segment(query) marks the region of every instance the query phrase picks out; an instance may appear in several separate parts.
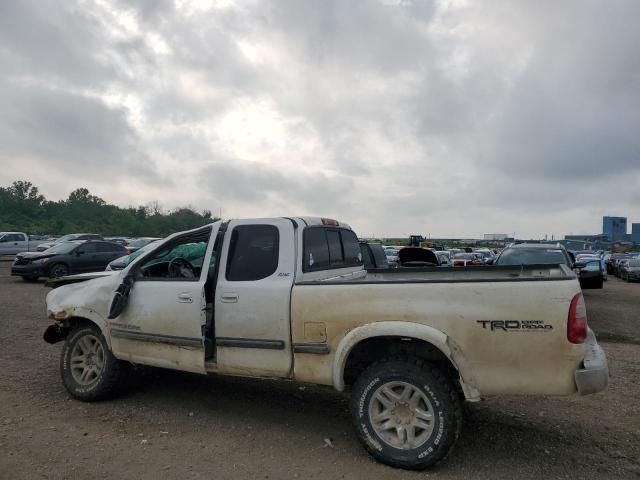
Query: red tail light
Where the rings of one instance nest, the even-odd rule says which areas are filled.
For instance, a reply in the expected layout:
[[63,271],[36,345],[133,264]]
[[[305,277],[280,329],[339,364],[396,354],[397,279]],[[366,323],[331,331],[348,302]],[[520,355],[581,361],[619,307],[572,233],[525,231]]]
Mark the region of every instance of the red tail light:
[[339,224],[337,220],[325,218],[322,218],[321,220],[323,225],[325,225],[338,226]]
[[567,327],[567,338],[571,343],[578,344],[584,343],[587,335],[587,319],[586,308],[582,293],[580,292],[574,296],[571,302],[568,316]]

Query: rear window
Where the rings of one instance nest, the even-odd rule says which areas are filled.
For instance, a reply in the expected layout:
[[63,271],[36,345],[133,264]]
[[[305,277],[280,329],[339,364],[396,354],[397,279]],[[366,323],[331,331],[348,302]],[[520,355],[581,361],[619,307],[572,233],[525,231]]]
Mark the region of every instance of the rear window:
[[503,252],[496,263],[498,265],[517,265],[540,264],[569,264],[567,257],[561,249],[547,249],[543,248],[529,249],[519,248],[521,249],[510,249],[503,251]]
[[362,265],[362,255],[357,237],[352,231],[341,229],[331,229],[324,227],[313,227],[305,229],[304,235],[304,248],[303,271],[311,271],[335,268],[341,268]]

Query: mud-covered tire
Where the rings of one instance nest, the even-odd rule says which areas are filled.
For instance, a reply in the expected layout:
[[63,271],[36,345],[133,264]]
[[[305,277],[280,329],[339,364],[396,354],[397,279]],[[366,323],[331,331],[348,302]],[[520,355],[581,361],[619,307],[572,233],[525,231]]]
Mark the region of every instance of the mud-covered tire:
[[[60,370],[63,383],[68,392],[77,399],[88,402],[103,400],[111,397],[117,393],[129,369],[129,364],[116,359],[111,352],[102,334],[97,326],[84,324],[75,328],[68,334],[61,353]],[[83,374],[89,370],[86,366],[93,367],[95,363],[96,367],[84,378]],[[86,352],[84,361],[78,360]],[[87,356],[92,352],[94,352],[92,357]]]
[[[353,387],[351,395],[351,409],[359,439],[366,449],[375,459],[390,466],[408,469],[419,470],[432,466],[443,460],[450,452],[458,437],[462,426],[462,408],[460,395],[449,378],[435,365],[417,358],[389,359],[371,365],[359,376]],[[390,386],[393,395],[400,395],[407,392],[405,385],[411,386],[412,391],[411,398],[418,398],[418,406],[412,408],[413,401],[394,403],[395,407],[387,407],[380,399],[380,393],[388,400],[396,401],[385,393]],[[415,422],[416,415],[420,415],[419,419],[426,418],[425,411],[432,411],[431,421],[426,421],[428,428],[417,427],[412,424],[403,427],[397,422]],[[381,419],[388,415],[393,426],[381,432]],[[405,445],[393,444],[397,432],[398,438],[405,438]],[[408,428],[413,430],[413,442],[409,440]],[[399,425],[404,428],[402,436],[396,431]],[[411,417],[413,411],[413,420],[407,420],[406,414]],[[379,407],[388,408],[383,411],[375,410]],[[372,416],[376,421],[376,426],[372,420]],[[395,415],[406,415],[400,418]],[[389,411],[394,413],[390,416]]]

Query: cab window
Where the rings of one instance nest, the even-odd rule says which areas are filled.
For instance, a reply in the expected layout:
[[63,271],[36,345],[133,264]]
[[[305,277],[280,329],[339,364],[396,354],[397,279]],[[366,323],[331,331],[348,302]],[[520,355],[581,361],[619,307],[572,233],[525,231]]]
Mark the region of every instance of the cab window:
[[269,277],[277,270],[279,257],[279,232],[276,226],[270,225],[241,225],[235,227],[231,233],[226,269],[226,281],[256,281]]

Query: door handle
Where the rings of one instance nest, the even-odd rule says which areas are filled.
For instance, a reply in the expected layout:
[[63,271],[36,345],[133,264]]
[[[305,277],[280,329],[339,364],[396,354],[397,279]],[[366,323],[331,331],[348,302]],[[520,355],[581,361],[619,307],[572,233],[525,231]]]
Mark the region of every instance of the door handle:
[[238,294],[232,293],[223,293],[221,299],[222,303],[237,303],[239,298]]
[[178,301],[182,303],[191,303],[193,302],[193,298],[191,294],[189,293],[182,293],[178,295]]

